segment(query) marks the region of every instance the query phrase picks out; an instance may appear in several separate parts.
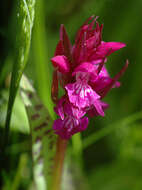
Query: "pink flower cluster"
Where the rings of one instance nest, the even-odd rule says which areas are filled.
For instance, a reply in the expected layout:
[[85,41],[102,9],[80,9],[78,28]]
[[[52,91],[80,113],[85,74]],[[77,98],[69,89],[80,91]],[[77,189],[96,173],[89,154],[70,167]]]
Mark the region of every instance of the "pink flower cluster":
[[[56,134],[60,135],[60,137],[64,139],[68,139],[75,133],[83,131],[87,128],[89,120],[88,117],[94,117],[98,115],[104,116],[104,111],[109,105],[101,100],[107,93],[111,88],[117,87],[121,84],[117,81],[120,77],[125,71],[129,63],[126,63],[125,65],[117,75],[113,78],[110,77],[104,64],[107,62],[107,57],[112,53],[120,49],[121,48],[125,47],[125,43],[115,42],[106,42],[102,41],[102,31],[103,25],[100,26],[96,19],[93,15],[82,25],[78,31],[76,36],[74,45],[72,46],[65,29],[63,25],[61,25],[60,32],[60,39],[58,43],[56,48],[55,55],[51,60],[54,67],[55,68],[53,76],[52,91],[52,98],[56,104],[55,111],[60,118],[54,121],[53,128]],[[65,91],[65,94],[58,100],[58,82]],[[84,116],[87,114],[88,116]]]

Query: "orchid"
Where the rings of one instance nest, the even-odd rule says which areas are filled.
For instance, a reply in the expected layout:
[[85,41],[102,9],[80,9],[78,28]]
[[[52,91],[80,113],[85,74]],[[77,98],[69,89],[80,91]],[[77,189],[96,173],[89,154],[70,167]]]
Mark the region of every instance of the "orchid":
[[[55,111],[60,118],[54,121],[53,128],[60,137],[64,139],[69,139],[72,135],[76,133],[84,130],[87,128],[89,121],[88,116],[89,117],[100,115],[100,116],[104,116],[104,110],[108,108],[108,104],[103,102],[102,99],[109,92],[111,88],[115,88],[120,86],[118,80],[125,71],[128,65],[128,61],[125,65],[117,75],[113,78],[110,77],[105,65],[107,61],[107,57],[114,52],[126,46],[125,44],[120,42],[106,42],[102,41],[102,33],[103,25],[98,24],[97,17],[91,16],[79,29],[76,36],[74,45],[72,45],[70,41],[64,26],[61,24],[60,33],[60,39],[58,43],[56,48],[55,55],[51,60],[54,68],[55,68],[53,77],[52,90],[52,99],[56,104]],[[58,98],[58,87],[59,83],[66,93],[62,97]],[[88,114],[87,118],[84,114]]]

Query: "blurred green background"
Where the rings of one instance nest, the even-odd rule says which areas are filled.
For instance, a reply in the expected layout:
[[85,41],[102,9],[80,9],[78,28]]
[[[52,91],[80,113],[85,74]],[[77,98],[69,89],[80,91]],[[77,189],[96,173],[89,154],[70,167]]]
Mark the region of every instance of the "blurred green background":
[[[74,43],[74,38],[77,30],[88,16],[94,15],[99,16],[98,21],[104,24],[103,37],[103,41],[118,41],[126,43],[127,46],[110,56],[106,64],[111,76],[114,76],[122,67],[128,58],[130,62],[129,67],[124,75],[120,80],[122,84],[120,88],[112,90],[104,100],[110,104],[110,108],[106,112],[105,118],[98,117],[91,120],[88,129],[82,133],[83,153],[83,169],[88,189],[105,190],[142,190],[142,99],[142,63],[141,65],[142,55],[142,0],[77,0],[48,0],[38,0],[36,5],[35,20],[28,63],[26,67],[25,72],[33,84],[45,105],[50,107],[50,99],[49,94],[51,86],[52,76],[52,68],[50,60],[54,54],[55,48],[59,38],[59,32],[60,24],[64,24],[70,37],[72,43]],[[2,189],[30,189],[32,176],[31,168],[32,168],[30,144],[30,137],[28,133],[29,129],[24,107],[18,94],[16,100],[12,116],[10,142],[7,150],[9,155],[9,159],[5,166],[6,170],[0,171],[2,175],[1,182]],[[15,27],[16,1],[5,0],[1,2],[0,11],[0,104],[0,134],[2,133],[5,120],[6,110],[8,98],[9,80],[9,73],[11,72],[14,59]],[[80,167],[77,161],[74,167]],[[76,189],[79,189],[79,185],[76,181]],[[76,147],[80,146],[76,143]]]

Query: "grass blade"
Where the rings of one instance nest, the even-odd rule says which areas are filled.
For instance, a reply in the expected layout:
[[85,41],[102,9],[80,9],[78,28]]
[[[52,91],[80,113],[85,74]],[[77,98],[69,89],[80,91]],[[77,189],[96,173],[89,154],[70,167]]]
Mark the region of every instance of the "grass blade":
[[34,20],[34,11],[35,1],[37,0],[20,0],[18,1],[17,2],[17,7],[16,24],[17,28],[16,29],[16,38],[15,57],[15,62],[13,66],[12,76],[11,81],[9,98],[8,105],[6,121],[5,127],[4,142],[4,148],[6,145],[8,140],[10,124],[12,110],[14,102],[19,85],[20,80],[24,69],[27,62],[29,51],[31,39],[32,29],[33,24]]

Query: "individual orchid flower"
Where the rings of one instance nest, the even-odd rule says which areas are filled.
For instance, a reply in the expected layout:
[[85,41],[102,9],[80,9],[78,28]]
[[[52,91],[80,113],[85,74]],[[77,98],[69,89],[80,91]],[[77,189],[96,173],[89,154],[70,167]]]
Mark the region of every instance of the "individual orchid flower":
[[67,97],[62,97],[59,101],[56,108],[55,107],[55,111],[60,117],[60,119],[55,120],[54,124],[53,125],[53,129],[54,129],[56,134],[60,135],[63,139],[68,139],[74,134],[78,132],[83,131],[87,128],[88,122],[88,118],[86,117],[82,117],[84,116],[86,112],[82,110],[80,110],[76,107],[71,104],[68,100]]
[[69,99],[70,102],[79,109],[81,110],[81,109],[89,107],[93,105],[95,105],[94,106],[100,115],[104,116],[104,113],[101,107],[100,101],[100,97],[88,84],[88,82],[89,78],[88,73],[78,72],[76,75],[76,81],[75,83],[67,84],[65,87],[65,88],[67,91]]
[[[120,42],[106,42],[102,41],[102,33],[103,25],[99,25],[96,18],[92,16],[82,25],[78,31],[76,36],[74,45],[71,45],[69,38],[65,29],[63,25],[61,25],[60,32],[60,39],[57,45],[55,52],[55,56],[51,60],[53,65],[55,69],[53,74],[52,91],[52,99],[56,104],[55,111],[60,118],[54,121],[53,128],[60,137],[64,139],[68,139],[74,134],[81,131],[84,131],[87,127],[89,120],[85,115],[87,113],[89,117],[93,117],[99,115],[104,116],[104,110],[108,108],[108,104],[103,102],[102,98],[111,90],[109,89],[121,86],[118,80],[125,71],[128,65],[128,61],[125,65],[117,75],[113,78],[110,77],[107,70],[105,65],[107,61],[107,57],[114,52],[126,46],[125,44]],[[58,87],[59,83],[64,90],[65,94],[58,99]]]

